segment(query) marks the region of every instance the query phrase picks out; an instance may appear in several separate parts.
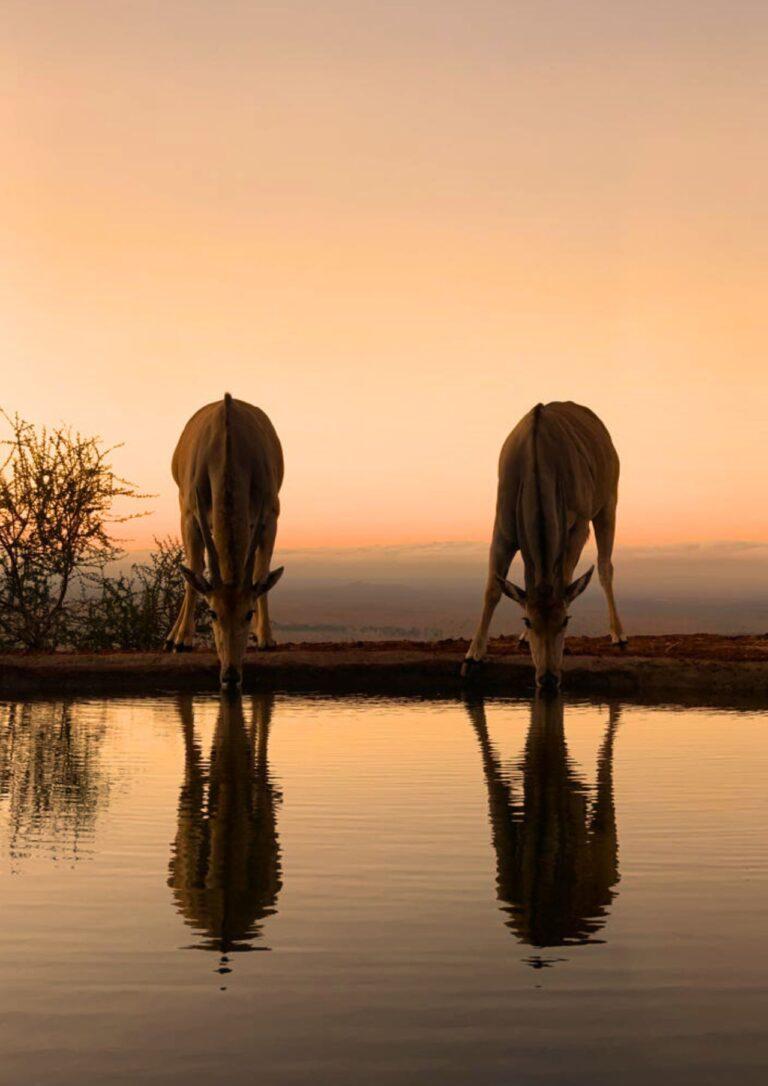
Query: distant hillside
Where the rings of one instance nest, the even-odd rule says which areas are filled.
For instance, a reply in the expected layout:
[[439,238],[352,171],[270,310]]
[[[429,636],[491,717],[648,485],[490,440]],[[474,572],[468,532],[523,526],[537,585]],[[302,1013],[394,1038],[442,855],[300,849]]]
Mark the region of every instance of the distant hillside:
[[[487,545],[473,542],[328,550],[284,551],[275,555],[275,564],[285,564],[286,574],[271,599],[276,631],[283,640],[370,640],[400,638],[426,640],[471,635],[479,613],[487,559]],[[649,634],[708,632],[717,633],[763,633],[768,631],[768,543],[724,543],[652,548],[624,548],[615,554],[617,595],[626,629]],[[597,635],[606,632],[605,601],[596,579],[573,609],[573,634]],[[521,626],[518,608],[505,598],[499,605],[491,632],[496,634],[516,632]],[[132,555],[121,566],[146,558],[146,552]],[[589,548],[579,568],[584,569],[594,557]],[[518,557],[511,578],[523,579]]]

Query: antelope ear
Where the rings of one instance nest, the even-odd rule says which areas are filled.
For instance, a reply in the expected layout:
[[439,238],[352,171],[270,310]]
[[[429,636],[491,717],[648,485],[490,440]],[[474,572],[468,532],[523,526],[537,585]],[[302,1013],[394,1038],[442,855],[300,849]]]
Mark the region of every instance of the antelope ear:
[[569,604],[583,592],[587,587],[590,581],[594,571],[594,565],[581,576],[571,583],[565,591],[564,596],[567,603]]
[[210,593],[212,587],[204,577],[196,573],[182,564],[179,568],[187,583],[195,590],[202,595]]
[[504,594],[524,608],[527,601],[527,595],[525,590],[509,581],[497,574],[496,578],[499,583]]
[[260,582],[255,582],[251,588],[255,599],[270,591],[283,575],[284,567],[280,567],[275,570],[270,572],[266,578]]

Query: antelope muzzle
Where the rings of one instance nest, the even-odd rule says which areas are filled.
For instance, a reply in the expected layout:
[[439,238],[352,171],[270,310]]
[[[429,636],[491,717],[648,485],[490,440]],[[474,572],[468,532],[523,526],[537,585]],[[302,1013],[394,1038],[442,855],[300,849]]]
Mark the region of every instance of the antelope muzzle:
[[233,665],[230,665],[226,668],[221,670],[220,675],[221,687],[224,692],[234,692],[240,689],[242,682],[242,671]]

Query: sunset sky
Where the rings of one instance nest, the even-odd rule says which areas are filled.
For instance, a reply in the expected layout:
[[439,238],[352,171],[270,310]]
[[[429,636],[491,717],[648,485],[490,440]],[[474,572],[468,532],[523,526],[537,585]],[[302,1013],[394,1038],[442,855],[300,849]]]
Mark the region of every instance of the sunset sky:
[[0,405],[38,422],[65,422],[125,446],[114,458],[121,471],[154,497],[152,516],[132,527],[132,547],[178,527],[170,454],[190,413],[226,392],[264,407],[279,430],[287,460],[279,544],[298,547],[483,539],[490,536],[498,449],[517,419],[539,400],[574,399],[592,407],[607,422],[623,463],[618,538],[625,544],[767,539],[768,342],[768,4],[744,1],[508,0],[280,0],[279,4],[225,0],[0,0],[0,250]]

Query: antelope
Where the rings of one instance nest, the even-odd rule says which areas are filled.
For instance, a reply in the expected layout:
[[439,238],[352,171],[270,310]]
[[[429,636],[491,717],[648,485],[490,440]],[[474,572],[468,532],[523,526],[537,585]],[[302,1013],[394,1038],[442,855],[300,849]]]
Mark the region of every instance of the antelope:
[[[225,394],[223,401],[208,404],[196,412],[185,426],[172,458],[172,475],[179,488],[182,539],[188,566],[180,566],[187,585],[180,613],[166,641],[166,649],[182,652],[192,647],[196,593],[202,595],[210,609],[222,688],[236,689],[241,685],[243,660],[250,631],[255,633],[260,650],[274,649],[266,595],[283,574],[283,567],[270,572],[280,507],[278,495],[283,476],[283,458],[279,439],[267,415],[256,407]],[[208,577],[204,572],[206,552]]]
[[[536,405],[514,428],[503,445],[499,461],[497,502],[484,604],[479,624],[461,669],[465,676],[485,657],[491,618],[503,592],[524,610],[524,639],[529,641],[538,687],[557,688],[560,682],[568,608],[587,587],[594,571],[594,566],[575,580],[571,580],[588,536],[590,520],[596,534],[598,575],[607,599],[612,643],[625,647],[626,641],[614,599],[612,553],[614,541],[620,462],[606,427],[592,411],[571,401]],[[525,588],[506,581],[508,569],[518,549],[522,553],[525,575]]]

